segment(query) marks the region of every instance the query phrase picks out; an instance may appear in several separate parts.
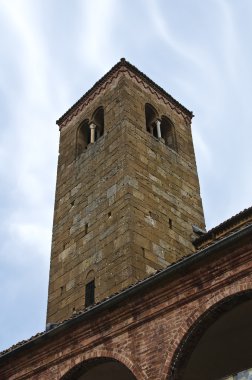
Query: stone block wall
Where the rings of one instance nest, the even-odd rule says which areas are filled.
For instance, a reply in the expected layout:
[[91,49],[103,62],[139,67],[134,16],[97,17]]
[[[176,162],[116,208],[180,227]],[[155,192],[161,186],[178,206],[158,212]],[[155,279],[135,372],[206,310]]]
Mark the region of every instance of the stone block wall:
[[[57,322],[69,317],[76,310],[84,307],[85,281],[91,269],[95,272],[96,300],[103,298],[107,295],[127,286],[133,281],[131,270],[132,266],[132,258],[129,252],[129,228],[130,218],[128,205],[127,188],[129,179],[125,173],[126,162],[123,127],[122,82],[120,78],[110,85],[105,94],[99,96],[61,131],[58,171],[53,230],[48,307],[48,322]],[[95,109],[101,105],[105,108],[105,134],[93,144],[89,144],[86,150],[80,155],[76,157],[76,139],[78,127],[83,119],[90,118]]]
[[[108,296],[121,290],[158,269],[163,268],[194,250],[192,243],[192,223],[204,229],[204,220],[189,120],[181,112],[167,104],[126,72],[121,72],[61,129],[52,245],[47,321],[53,323],[61,321],[83,308],[85,301],[85,287],[90,271],[95,275],[95,300],[99,301]],[[168,116],[174,124],[176,133],[178,150],[174,151],[146,131],[145,106],[147,102],[153,104],[159,114]],[[89,144],[85,151],[77,157],[76,150],[78,128],[83,120],[91,118],[94,111],[101,105],[104,109],[104,135],[93,144]]]
[[[130,78],[126,76],[125,85],[127,89],[124,99],[126,106],[126,139],[127,148],[126,157],[128,174],[132,178],[130,203],[132,219],[130,226],[132,233],[132,252],[134,252],[134,264],[137,269],[141,268],[138,276],[149,274],[172,263],[194,251],[192,243],[193,232],[192,225],[197,225],[201,228],[205,228],[201,198],[191,132],[191,126],[187,119],[168,104],[157,98],[156,93],[152,94]],[[167,146],[163,142],[146,132],[145,109],[146,102],[152,104],[158,112],[159,117],[165,115],[174,123],[177,143],[177,152]]]

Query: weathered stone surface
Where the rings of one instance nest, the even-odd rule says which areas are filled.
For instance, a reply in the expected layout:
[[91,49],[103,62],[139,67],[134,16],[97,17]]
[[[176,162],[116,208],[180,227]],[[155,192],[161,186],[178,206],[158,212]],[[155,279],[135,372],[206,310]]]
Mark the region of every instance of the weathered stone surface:
[[[193,251],[192,238],[192,224],[204,228],[204,220],[190,127],[188,120],[176,109],[163,101],[153,92],[131,77],[126,72],[122,72],[97,96],[61,129],[56,194],[52,244],[51,263],[47,321],[58,322],[70,316],[73,311],[83,307],[85,303],[85,286],[88,273],[92,270],[95,275],[95,299],[98,301],[159,269],[164,267]],[[146,131],[145,103],[151,103],[156,109],[160,117],[164,114],[171,119],[175,128],[178,151],[172,149]],[[104,135],[93,144],[89,144],[81,155],[76,155],[77,131],[81,122],[86,119],[90,121],[94,112],[99,106],[103,106],[105,123]]]

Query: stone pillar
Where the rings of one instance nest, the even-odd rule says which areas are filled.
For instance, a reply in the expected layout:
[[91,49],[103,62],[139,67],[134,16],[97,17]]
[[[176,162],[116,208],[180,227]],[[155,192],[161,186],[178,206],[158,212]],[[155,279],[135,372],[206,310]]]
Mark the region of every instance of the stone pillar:
[[161,136],[162,138],[161,133],[161,121],[159,119],[156,121],[157,132],[157,136],[160,140]]
[[89,127],[90,127],[91,136],[90,138],[90,142],[92,145],[95,141],[95,131],[96,125],[93,123],[91,123]]

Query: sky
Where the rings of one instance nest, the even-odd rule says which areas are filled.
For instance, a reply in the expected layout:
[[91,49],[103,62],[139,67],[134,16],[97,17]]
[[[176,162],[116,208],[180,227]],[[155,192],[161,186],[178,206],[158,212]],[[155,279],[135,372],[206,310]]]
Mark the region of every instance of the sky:
[[45,329],[50,252],[59,134],[55,121],[123,56],[194,113],[192,128],[207,230],[251,205],[252,183],[251,169],[252,165],[252,130],[251,126],[252,114],[252,51],[251,47],[252,25],[252,0],[70,0],[0,0],[0,109],[1,113],[0,134],[0,285],[1,310],[0,317],[0,351]]

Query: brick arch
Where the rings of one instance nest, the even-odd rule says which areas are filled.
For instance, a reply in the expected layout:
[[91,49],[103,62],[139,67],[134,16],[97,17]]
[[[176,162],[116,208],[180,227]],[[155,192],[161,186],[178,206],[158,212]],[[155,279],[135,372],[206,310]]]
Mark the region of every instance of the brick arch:
[[201,336],[204,332],[223,312],[223,311],[233,307],[237,304],[249,299],[252,299],[252,282],[250,278],[245,278],[239,283],[226,288],[221,289],[210,297],[203,299],[199,307],[191,312],[189,316],[181,325],[172,343],[169,347],[165,363],[161,370],[160,375],[160,380],[175,380],[178,378],[174,374],[177,370],[178,363],[183,355],[184,357],[184,348],[190,340],[198,341]]
[[111,360],[119,363],[123,365],[130,370],[137,380],[147,380],[147,377],[144,371],[142,371],[139,365],[132,362],[128,357],[113,350],[95,350],[97,351],[88,352],[84,354],[79,356],[73,360],[70,361],[63,376],[61,375],[60,380],[66,380],[70,379],[73,374],[79,369],[83,368],[87,365],[88,366],[95,361],[98,363],[102,361]]

